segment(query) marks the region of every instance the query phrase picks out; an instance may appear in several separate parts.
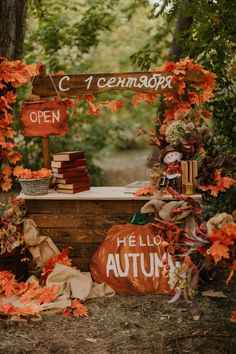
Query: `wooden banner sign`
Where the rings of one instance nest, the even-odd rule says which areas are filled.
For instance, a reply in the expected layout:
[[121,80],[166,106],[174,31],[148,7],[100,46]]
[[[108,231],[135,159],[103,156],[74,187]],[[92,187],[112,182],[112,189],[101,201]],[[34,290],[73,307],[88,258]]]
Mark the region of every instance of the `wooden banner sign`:
[[57,135],[62,136],[66,134],[67,130],[67,121],[68,117],[66,105],[64,102],[47,100],[35,100],[29,101],[23,101],[21,118],[22,128],[23,132],[25,136],[41,136],[46,137],[52,135]]
[[[128,90],[147,93],[161,94],[165,92],[169,92],[176,91],[178,86],[173,83],[172,80],[173,75],[171,73],[153,72],[133,72],[128,73],[112,73],[88,74],[55,76],[36,76],[34,79],[32,93],[43,97],[48,96],[55,96],[55,86],[61,97],[70,97],[90,94],[94,94],[109,90]],[[193,72],[188,72],[184,79],[188,81],[198,82],[202,80],[201,73]]]
[[[127,224],[125,225],[115,225],[109,230],[106,238],[95,252],[92,258],[90,268],[93,279],[98,283],[106,282],[110,286],[119,293],[140,294],[148,293],[163,294],[174,294],[175,290],[171,286],[170,278],[172,273],[172,279],[175,270],[182,264],[168,253],[163,246],[163,238],[156,232],[154,224],[139,225]],[[194,269],[190,271],[197,272]]]

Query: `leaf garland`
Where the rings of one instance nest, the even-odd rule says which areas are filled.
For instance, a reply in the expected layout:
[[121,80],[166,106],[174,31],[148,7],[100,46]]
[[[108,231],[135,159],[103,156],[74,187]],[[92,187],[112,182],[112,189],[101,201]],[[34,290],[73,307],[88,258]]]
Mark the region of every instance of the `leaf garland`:
[[0,174],[0,188],[4,191],[8,191],[12,185],[12,178],[14,167],[21,159],[21,155],[17,150],[17,145],[14,141],[15,132],[11,126],[13,121],[12,108],[12,104],[14,104],[16,100],[15,88],[19,87],[29,81],[30,81],[31,77],[38,73],[39,65],[27,65],[19,60],[13,61],[8,61],[6,58],[0,57],[0,158],[2,162]]

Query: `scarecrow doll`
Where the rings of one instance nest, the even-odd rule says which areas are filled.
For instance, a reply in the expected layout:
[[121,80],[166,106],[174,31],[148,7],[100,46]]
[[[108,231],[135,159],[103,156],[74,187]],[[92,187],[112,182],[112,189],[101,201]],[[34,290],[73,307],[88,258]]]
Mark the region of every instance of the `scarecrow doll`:
[[162,187],[171,187],[178,192],[181,192],[181,170],[180,163],[182,155],[181,153],[176,150],[172,146],[168,146],[162,150],[162,162],[164,166],[161,179],[160,180],[159,186]]

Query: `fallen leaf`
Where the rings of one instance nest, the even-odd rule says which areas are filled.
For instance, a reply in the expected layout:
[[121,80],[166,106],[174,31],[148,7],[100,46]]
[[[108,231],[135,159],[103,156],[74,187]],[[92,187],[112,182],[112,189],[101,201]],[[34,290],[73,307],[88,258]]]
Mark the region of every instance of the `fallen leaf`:
[[193,320],[196,321],[197,321],[201,318],[200,317],[199,315],[195,315],[194,317],[193,315]]
[[236,310],[234,310],[231,315],[231,322],[236,323]]
[[217,298],[227,298],[227,297],[222,291],[218,291],[209,290],[205,291],[201,293],[202,295],[203,296]]
[[97,341],[97,339],[93,338],[86,338],[86,342],[87,341],[91,343],[96,343]]

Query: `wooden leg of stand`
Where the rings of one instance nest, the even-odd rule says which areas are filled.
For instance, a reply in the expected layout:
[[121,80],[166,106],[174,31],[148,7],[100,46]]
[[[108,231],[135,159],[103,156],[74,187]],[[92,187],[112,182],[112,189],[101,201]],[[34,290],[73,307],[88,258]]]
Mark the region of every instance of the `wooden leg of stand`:
[[42,151],[43,163],[43,167],[46,168],[50,168],[50,160],[49,143],[49,137],[42,137]]

